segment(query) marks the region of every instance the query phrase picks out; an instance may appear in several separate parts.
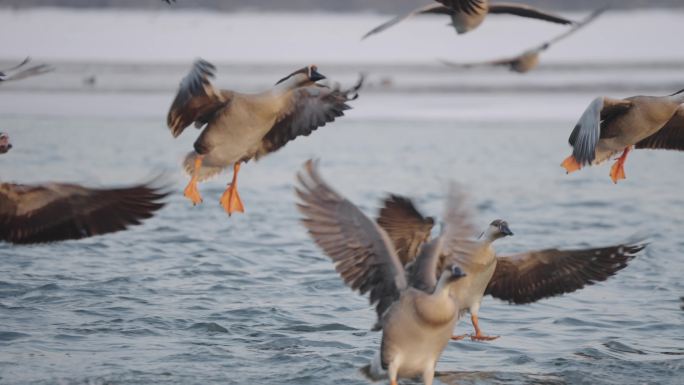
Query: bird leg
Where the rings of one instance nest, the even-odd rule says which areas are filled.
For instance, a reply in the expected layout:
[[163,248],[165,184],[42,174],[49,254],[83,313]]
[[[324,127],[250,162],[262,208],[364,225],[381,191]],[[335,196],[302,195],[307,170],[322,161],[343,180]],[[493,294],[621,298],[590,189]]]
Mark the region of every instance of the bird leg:
[[581,170],[581,166],[577,161],[573,155],[571,155],[565,159],[562,163],[561,166],[565,169],[567,174],[569,174],[575,171]]
[[196,205],[202,202],[201,196],[197,188],[197,183],[199,171],[201,167],[202,163],[203,155],[197,155],[194,163],[194,167],[191,179],[184,191],[184,196],[188,198],[192,201],[193,205]]
[[222,207],[226,210],[229,216],[235,212],[239,212],[244,213],[244,206],[240,198],[239,194],[237,190],[237,177],[239,172],[240,166],[240,162],[236,162],[234,165],[234,171],[231,184],[230,183],[220,199],[220,203]]
[[619,180],[626,179],[624,168],[624,164],[626,160],[627,156],[631,149],[631,146],[624,148],[623,153],[611,167],[610,176],[613,182],[613,183],[617,183]]
[[476,341],[490,341],[499,338],[499,336],[487,336],[483,334],[482,333],[480,327],[479,329],[478,316],[474,314],[471,314],[471,321],[475,330],[476,334],[475,335],[471,335],[471,340]]

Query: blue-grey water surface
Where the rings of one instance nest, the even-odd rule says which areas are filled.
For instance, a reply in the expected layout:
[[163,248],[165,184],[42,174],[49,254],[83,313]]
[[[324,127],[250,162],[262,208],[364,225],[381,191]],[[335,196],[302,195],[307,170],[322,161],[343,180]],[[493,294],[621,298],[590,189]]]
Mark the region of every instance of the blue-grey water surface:
[[[158,216],[129,231],[78,241],[23,247],[0,244],[0,384],[368,384],[359,371],[373,356],[381,335],[369,331],[374,315],[366,300],[345,287],[327,258],[317,249],[298,222],[293,191],[294,175],[308,157],[320,157],[322,173],[331,184],[373,216],[387,191],[410,195],[427,214],[440,216],[447,182],[454,179],[468,185],[478,210],[477,224],[484,225],[495,218],[507,219],[516,235],[499,243],[501,254],[537,248],[599,246],[647,236],[652,245],[624,270],[610,280],[575,293],[524,306],[514,306],[486,297],[479,315],[485,332],[503,337],[488,343],[466,341],[450,343],[438,365],[441,384],[681,384],[684,377],[684,317],[679,298],[684,292],[684,187],[681,152],[633,151],[626,164],[627,180],[615,186],[608,180],[609,164],[566,176],[558,164],[568,155],[567,136],[587,103],[596,95],[626,96],[648,82],[649,68],[622,70],[635,75],[596,86],[592,78],[542,71],[528,79],[546,86],[519,91],[520,76],[495,73],[505,91],[458,92],[458,79],[437,94],[411,88],[394,92],[371,89],[357,100],[349,116],[295,141],[277,153],[241,168],[240,191],[248,212],[229,218],[217,204],[229,174],[201,185],[205,203],[195,208],[180,194],[187,179],[178,165],[198,133],[191,128],[175,141],[165,127],[165,113],[184,67],[160,73],[155,67],[99,67],[93,64],[0,88],[0,130],[9,132],[15,148],[0,158],[0,176],[3,181],[32,182],[54,180],[100,185],[134,183],[165,171],[174,193]],[[649,91],[662,94],[681,88],[681,82],[664,77]],[[76,74],[92,72],[101,80],[92,90],[82,85]],[[243,83],[266,85],[281,72]],[[459,333],[471,332],[465,318],[456,328]],[[566,86],[586,85],[570,93],[561,91]],[[488,73],[474,73],[484,81],[492,80]],[[434,70],[433,83],[440,83],[440,70]],[[345,74],[351,80],[355,68]]]

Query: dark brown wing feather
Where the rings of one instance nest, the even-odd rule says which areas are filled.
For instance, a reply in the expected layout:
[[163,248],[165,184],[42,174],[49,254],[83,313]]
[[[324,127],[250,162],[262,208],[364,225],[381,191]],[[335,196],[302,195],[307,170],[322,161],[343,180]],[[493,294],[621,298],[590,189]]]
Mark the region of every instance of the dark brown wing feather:
[[353,290],[358,290],[362,295],[370,291],[370,304],[377,303],[376,310],[379,319],[391,304],[399,298],[400,292],[407,287],[405,272],[393,247],[391,241],[384,231],[354,205],[329,187],[318,173],[316,163],[310,160],[305,165],[304,171],[298,174],[299,187],[296,192],[301,202],[298,207],[303,216],[302,222],[316,243],[334,262],[337,271],[348,286]]
[[523,4],[511,3],[498,3],[496,4],[490,4],[488,13],[493,14],[510,14],[523,17],[531,18],[565,25],[574,23],[574,21],[543,11],[537,9]]
[[344,111],[352,108],[346,103],[359,97],[357,93],[363,82],[363,76],[355,86],[346,90],[341,90],[338,86],[331,88],[320,86],[312,86],[295,89],[292,93],[289,105],[281,114],[276,122],[262,140],[262,145],[258,152],[257,158],[276,151],[292,140],[300,136],[308,136],[316,129],[323,126],[339,117],[344,115]]
[[618,245],[600,248],[577,250],[565,250],[551,249],[528,252],[510,256],[498,257],[495,273],[489,283],[485,293],[514,304],[522,304],[531,303],[543,298],[573,292],[586,286],[605,280],[627,266],[628,262],[647,245],[642,243]]
[[684,151],[684,107],[680,107],[672,118],[664,127],[654,134],[637,143],[635,147],[638,149],[660,149]]
[[415,207],[410,199],[396,195],[391,195],[385,199],[383,208],[381,208],[377,222],[389,236],[393,243],[401,262],[405,266],[415,259],[422,245],[429,240],[431,231],[434,225],[434,219],[431,217],[424,217]]
[[436,1],[453,10],[457,12],[463,12],[467,14],[479,14],[483,11],[487,9],[487,0],[436,0]]
[[215,77],[215,67],[209,62],[199,59],[193,65],[192,69],[181,82],[176,96],[167,115],[167,125],[171,131],[173,136],[177,137],[182,133],[185,128],[194,123],[199,127],[209,122],[219,110],[225,107],[230,103],[231,93],[227,91],[217,91],[211,84],[209,79]]
[[143,184],[125,188],[107,189],[92,189],[70,184],[54,184],[30,186],[11,184],[1,184],[0,189],[0,221],[0,240],[18,244],[40,243],[83,238],[123,230],[132,225],[140,224],[142,220],[150,217],[165,204],[161,201],[168,194],[149,184]]

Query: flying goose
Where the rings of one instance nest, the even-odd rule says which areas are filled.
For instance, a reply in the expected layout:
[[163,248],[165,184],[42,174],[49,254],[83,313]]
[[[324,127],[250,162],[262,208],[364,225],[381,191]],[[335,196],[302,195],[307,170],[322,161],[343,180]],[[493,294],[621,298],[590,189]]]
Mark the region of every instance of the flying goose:
[[554,44],[563,39],[571,35],[591,22],[603,13],[608,8],[603,8],[595,11],[585,19],[575,25],[569,30],[538,46],[528,50],[516,56],[488,61],[472,63],[459,63],[446,60],[441,60],[442,63],[448,66],[458,68],[468,68],[488,66],[500,66],[509,67],[510,70],[519,73],[526,73],[536,68],[540,61],[540,54],[550,48]]
[[[476,238],[475,228],[472,222],[472,213],[464,193],[456,186],[452,186],[444,219],[447,224],[446,237],[447,241],[443,248],[440,265],[457,265],[467,274],[458,290],[452,291],[452,297],[456,299],[462,312],[469,311],[475,334],[470,337],[474,340],[489,340],[498,338],[484,335],[479,327],[478,314],[482,297],[487,294],[514,304],[525,304],[535,302],[541,299],[575,291],[589,285],[605,280],[627,266],[628,261],[644,248],[646,244],[632,243],[598,248],[561,250],[553,248],[525,252],[512,255],[497,255],[492,245],[496,240],[513,235],[507,222],[499,219],[495,220]],[[409,240],[426,239],[412,250],[419,250],[429,239],[424,236],[428,222],[408,198],[401,198],[409,208],[393,211],[404,215],[381,216],[377,221],[383,228],[400,229],[388,232],[393,244],[405,244]],[[385,202],[385,208],[396,205],[397,196],[390,196]],[[415,253],[407,256],[407,263],[412,263]],[[466,336],[455,336],[455,340]],[[440,267],[435,274],[442,272]]]
[[168,114],[167,124],[175,138],[193,122],[197,128],[205,127],[193,146],[195,150],[187,155],[184,162],[185,170],[191,175],[191,179],[183,194],[195,204],[199,204],[202,200],[196,185],[232,165],[234,170],[232,181],[219,201],[229,215],[235,212],[244,212],[244,207],[237,190],[237,176],[242,162],[260,158],[279,149],[299,136],[307,136],[315,130],[344,115],[344,111],[351,108],[347,102],[356,98],[363,78],[351,89],[341,90],[338,85],[331,88],[315,82],[326,78],[319,73],[315,65],[304,67],[279,80],[272,89],[256,94],[246,94],[233,91],[215,89],[209,80],[214,76],[215,66],[201,59],[195,62],[190,72],[183,80]]
[[4,154],[6,153],[13,147],[9,140],[9,135],[3,132],[0,132],[0,154]]
[[379,317],[383,332],[380,349],[368,368],[369,374],[375,379],[389,377],[391,384],[396,385],[398,377],[416,377],[422,375],[425,385],[432,384],[437,361],[449,341],[460,311],[458,305],[450,295],[463,281],[465,275],[458,266],[445,268],[437,278],[435,273],[445,239],[439,237],[423,246],[415,259],[411,273],[407,274],[387,233],[351,202],[333,190],[319,175],[316,163],[310,160],[305,165],[304,171],[298,174],[299,187],[295,189],[301,203],[297,206],[304,217],[302,221],[314,240],[333,261],[338,272],[349,287],[364,294],[370,291],[370,300],[372,304],[382,299],[390,299],[387,307]]
[[55,70],[51,66],[43,64],[34,66],[28,68],[20,69],[30,61],[30,57],[27,57],[19,64],[13,67],[6,69],[0,71],[0,82],[24,79],[25,78],[42,74]]
[[436,0],[436,2],[416,9],[407,14],[398,16],[376,27],[364,35],[362,39],[381,32],[402,21],[417,15],[426,14],[441,14],[450,16],[452,21],[451,25],[454,27],[458,34],[463,34],[475,29],[482,23],[488,14],[511,14],[524,17],[537,19],[560,24],[573,24],[573,21],[550,13],[545,12],[523,4],[509,3],[500,3],[490,4],[488,0]]
[[572,155],[565,159],[561,165],[569,174],[587,165],[597,165],[608,160],[615,154],[622,153],[611,168],[610,177],[614,183],[625,178],[624,165],[628,154],[633,147],[637,149],[647,149],[684,150],[684,89],[669,96],[636,96],[623,99],[614,99],[606,97],[599,97],[592,101],[580,118],[569,138],[569,142],[573,149]]
[[123,230],[132,225],[140,224],[141,220],[149,218],[164,205],[162,201],[168,194],[157,187],[153,187],[152,182],[121,188],[93,189],[74,184],[52,183],[33,185],[25,185],[9,183],[0,183],[0,240],[16,244],[31,244],[83,238]]

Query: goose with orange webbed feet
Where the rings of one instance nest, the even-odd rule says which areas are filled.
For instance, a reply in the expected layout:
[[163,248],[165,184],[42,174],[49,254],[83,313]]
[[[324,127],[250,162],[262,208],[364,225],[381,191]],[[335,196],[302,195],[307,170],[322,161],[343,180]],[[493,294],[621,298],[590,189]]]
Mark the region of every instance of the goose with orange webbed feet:
[[174,137],[179,136],[185,128],[194,123],[195,127],[204,129],[194,144],[194,151],[187,155],[184,162],[185,169],[191,175],[191,179],[183,194],[196,205],[202,201],[196,184],[218,173],[232,165],[234,170],[232,179],[219,202],[230,216],[233,212],[244,212],[244,206],[237,190],[237,178],[241,163],[260,158],[276,151],[299,136],[304,136],[344,115],[344,111],[352,108],[346,103],[357,98],[363,78],[352,88],[343,91],[339,86],[329,87],[316,83],[325,78],[314,65],[302,68],[281,79],[272,89],[256,94],[247,94],[229,90],[220,90],[211,85],[210,78],[214,77],[215,67],[210,63],[200,59],[195,62],[189,74],[183,79],[168,114],[167,123]]
[[586,166],[597,165],[608,160],[614,155],[622,153],[611,168],[610,176],[614,184],[625,178],[624,164],[631,149],[660,149],[684,151],[684,89],[669,96],[636,96],[623,99],[616,99],[605,97],[599,97],[592,101],[579,120],[569,138],[569,142],[574,151],[561,165],[569,174]]

